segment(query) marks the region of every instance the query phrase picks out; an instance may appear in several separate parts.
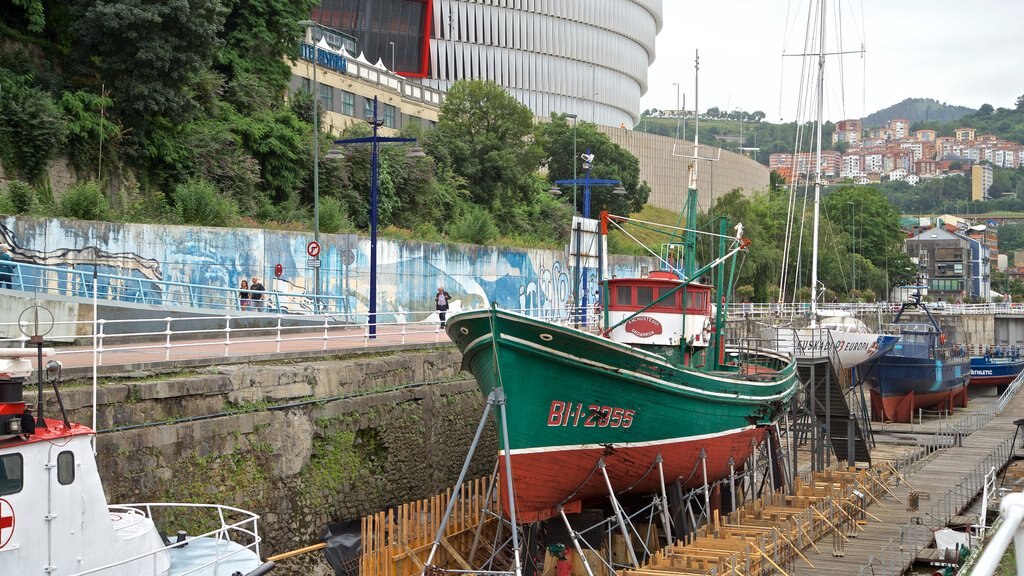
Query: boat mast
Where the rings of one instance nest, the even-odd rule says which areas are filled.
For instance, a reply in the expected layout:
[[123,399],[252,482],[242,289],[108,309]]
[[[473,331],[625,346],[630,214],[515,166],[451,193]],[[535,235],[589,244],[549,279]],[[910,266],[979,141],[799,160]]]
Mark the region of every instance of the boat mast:
[[684,238],[684,275],[687,280],[692,280],[696,269],[696,247],[697,205],[698,196],[697,187],[697,162],[699,158],[699,94],[698,90],[699,84],[699,48],[695,53],[695,111],[695,123],[694,150],[693,157],[688,168],[688,182],[686,220]]
[[820,202],[822,179],[822,135],[823,113],[824,73],[826,51],[825,48],[826,0],[820,0],[820,19],[817,87],[816,150],[816,172],[814,190],[813,213],[813,243],[812,252],[810,304],[811,322],[812,327],[817,325],[818,269],[819,247],[819,228]]

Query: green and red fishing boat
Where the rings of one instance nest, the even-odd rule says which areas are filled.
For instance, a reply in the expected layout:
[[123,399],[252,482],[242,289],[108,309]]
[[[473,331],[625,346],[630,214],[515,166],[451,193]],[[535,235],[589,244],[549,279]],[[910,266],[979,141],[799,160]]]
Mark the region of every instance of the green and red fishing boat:
[[[711,234],[720,248],[718,259],[697,270],[695,262],[695,208],[683,233],[673,232],[680,243],[668,244],[660,268],[645,277],[600,279],[604,306],[600,331],[596,333],[496,308],[459,313],[448,319],[447,332],[463,353],[463,367],[472,373],[485,397],[500,389],[506,417],[499,420],[500,474],[514,485],[515,521],[526,523],[546,519],[562,510],[572,514],[589,498],[607,497],[609,493],[647,494],[677,480],[685,487],[694,487],[728,477],[731,464],[738,470],[782,414],[798,386],[793,359],[787,354],[727,344],[724,331],[728,301],[710,283],[697,280],[717,272],[717,285],[726,287],[725,270],[748,242],[739,235],[726,237],[724,220],[719,234]],[[602,214],[598,237],[603,255],[608,228],[628,220]],[[691,185],[690,205],[695,207],[696,193]],[[602,262],[598,278],[608,278]],[[505,510],[509,510],[508,491],[504,489]],[[666,256],[674,248],[678,257]]]

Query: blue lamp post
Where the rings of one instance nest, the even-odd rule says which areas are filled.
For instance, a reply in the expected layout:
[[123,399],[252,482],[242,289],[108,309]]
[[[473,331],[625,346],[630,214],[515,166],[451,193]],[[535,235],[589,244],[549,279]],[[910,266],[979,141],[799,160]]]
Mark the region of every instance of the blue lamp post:
[[[381,144],[394,143],[412,143],[417,141],[413,138],[389,137],[382,137],[378,135],[378,129],[384,123],[378,114],[378,100],[375,95],[373,102],[373,109],[372,116],[366,120],[372,127],[373,133],[371,137],[335,140],[333,144],[340,145],[371,144],[371,179],[370,202],[370,275],[368,320],[370,338],[376,338],[377,320],[376,316],[377,308],[377,234],[378,212],[379,172],[379,148]],[[424,153],[417,148],[413,148],[406,156],[413,157],[425,157]]]
[[[585,171],[584,178],[580,179],[575,178],[570,180],[555,180],[550,192],[557,195],[562,193],[557,187],[573,185],[574,189],[578,185],[584,186],[583,209],[583,218],[590,218],[591,187],[614,187],[613,194],[626,194],[626,190],[622,186],[621,181],[617,180],[591,178],[591,173],[594,157],[589,148],[580,157],[583,161],[583,167]],[[582,318],[585,325],[586,321],[588,304],[588,285],[586,273],[582,275],[582,287],[583,291],[582,302],[579,293],[579,277],[581,273],[580,264],[581,231],[578,226],[574,226],[573,232],[576,237],[576,273],[573,278],[574,306],[579,302],[582,307]],[[577,326],[579,324],[577,315]],[[574,204],[574,214],[576,208]]]

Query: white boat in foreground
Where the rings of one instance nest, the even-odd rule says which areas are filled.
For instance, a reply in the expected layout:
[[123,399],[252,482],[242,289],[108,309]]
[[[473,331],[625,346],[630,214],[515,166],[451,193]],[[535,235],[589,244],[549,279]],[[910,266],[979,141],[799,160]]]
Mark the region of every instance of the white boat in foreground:
[[[76,575],[129,576],[222,576],[266,574],[273,568],[273,563],[261,563],[259,554],[258,515],[238,509],[219,505],[176,504],[135,504],[108,507],[91,444],[96,432],[82,424],[33,416],[24,401],[23,390],[37,352],[30,349],[0,349],[0,576],[67,576]],[[165,522],[183,517],[214,529],[195,537],[176,531],[171,542],[160,531],[153,517]]]

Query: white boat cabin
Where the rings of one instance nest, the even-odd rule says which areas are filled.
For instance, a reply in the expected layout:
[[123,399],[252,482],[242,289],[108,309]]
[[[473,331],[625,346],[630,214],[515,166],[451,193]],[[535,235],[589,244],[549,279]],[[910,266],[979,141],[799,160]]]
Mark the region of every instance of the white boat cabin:
[[683,344],[696,347],[710,346],[714,325],[711,286],[693,283],[680,287],[685,283],[673,273],[665,271],[652,271],[647,278],[614,278],[606,281],[608,290],[608,326],[614,327],[607,335],[612,341],[628,344],[676,346]]
[[[256,516],[228,507],[185,504],[194,510],[209,510],[210,516],[221,519],[221,529],[192,539],[181,533],[174,543],[166,541],[153,522],[152,512],[163,504],[108,506],[93,451],[94,430],[80,424],[49,418],[39,419],[31,413],[24,400],[23,388],[33,370],[30,359],[33,351],[22,349],[0,349],[0,576],[71,576],[84,573],[96,576],[207,576],[250,573],[260,566]],[[223,521],[243,517],[236,525],[225,525]],[[241,531],[248,543],[235,542]]]

